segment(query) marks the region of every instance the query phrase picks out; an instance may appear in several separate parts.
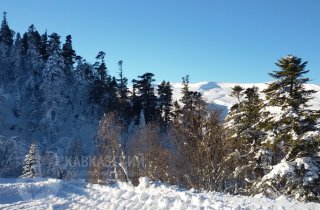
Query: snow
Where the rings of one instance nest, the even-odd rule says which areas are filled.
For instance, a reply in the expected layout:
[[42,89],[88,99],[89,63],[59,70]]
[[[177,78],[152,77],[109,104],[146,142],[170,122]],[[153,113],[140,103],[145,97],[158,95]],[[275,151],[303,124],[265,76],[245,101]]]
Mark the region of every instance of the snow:
[[312,203],[301,203],[293,200],[289,200],[284,197],[280,197],[274,200],[265,198],[259,195],[254,197],[239,196],[235,196],[212,192],[197,192],[193,190],[184,190],[174,186],[170,186],[157,182],[152,182],[146,178],[140,178],[140,184],[136,188],[130,184],[120,182],[113,185],[107,186],[92,184],[69,182],[53,179],[0,179],[0,209],[97,209],[158,209],[288,209],[292,210],[297,209],[320,209],[320,204]]
[[294,176],[296,172],[294,171],[297,169],[301,169],[302,167],[307,171],[303,178],[303,181],[306,185],[308,182],[312,182],[315,180],[319,178],[318,173],[318,168],[315,164],[311,157],[305,157],[301,158],[297,158],[292,162],[288,162],[284,160],[280,163],[274,166],[270,172],[262,178],[262,182],[263,181],[275,179],[279,176],[281,177],[286,176],[291,177],[289,176]]
[[[245,88],[250,88],[254,86],[258,87],[260,91],[264,90],[267,86],[268,83],[231,83],[209,82],[205,81],[205,82],[194,83],[190,83],[190,91],[198,91],[202,93],[205,100],[209,103],[219,105],[219,107],[223,107],[228,109],[238,101],[235,97],[230,96],[232,89],[235,85],[239,85]],[[318,110],[320,109],[320,86],[316,84],[305,84],[306,91],[312,89],[318,92],[313,95],[314,98],[310,100],[311,109]],[[173,87],[173,96],[175,100],[181,99],[181,88],[184,86],[180,83],[172,83]],[[265,94],[261,93],[261,97],[263,98]],[[281,110],[276,110],[277,112]],[[276,106],[274,109],[277,109]],[[269,111],[273,111],[275,110],[271,110]]]

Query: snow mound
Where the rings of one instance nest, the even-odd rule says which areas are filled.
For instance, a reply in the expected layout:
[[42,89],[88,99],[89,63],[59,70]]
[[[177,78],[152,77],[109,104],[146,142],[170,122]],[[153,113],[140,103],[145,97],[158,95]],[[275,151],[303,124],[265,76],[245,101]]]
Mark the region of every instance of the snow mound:
[[[197,192],[193,190],[184,190],[175,186],[170,186],[157,182],[153,182],[146,178],[140,178],[140,183],[136,188],[130,184],[120,182],[111,186],[104,186],[92,184],[74,183],[52,179],[37,179],[33,181],[29,179],[0,179],[0,209],[98,209],[153,209],[151,210],[160,209],[291,209],[320,209],[320,204],[312,203],[302,203],[295,201],[291,201],[283,197],[273,200],[265,198],[261,196],[252,197],[225,195],[220,193],[210,192]],[[27,193],[26,189],[32,189],[32,193],[46,194],[46,196],[23,197],[20,193],[22,188]]]

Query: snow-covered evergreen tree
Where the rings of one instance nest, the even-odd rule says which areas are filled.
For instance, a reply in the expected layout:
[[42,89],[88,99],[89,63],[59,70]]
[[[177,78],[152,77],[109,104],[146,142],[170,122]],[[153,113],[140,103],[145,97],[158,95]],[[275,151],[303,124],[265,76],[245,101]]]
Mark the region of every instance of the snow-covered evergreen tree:
[[260,123],[261,129],[267,134],[262,143],[262,147],[260,151],[260,158],[267,155],[271,160],[272,170],[262,178],[262,180],[255,185],[255,193],[262,192],[266,194],[273,195],[285,194],[303,200],[320,200],[320,190],[319,186],[320,176],[319,158],[317,154],[319,152],[320,134],[317,124],[319,117],[319,112],[308,109],[308,103],[315,91],[305,89],[304,84],[310,80],[303,76],[309,71],[305,69],[307,62],[302,62],[300,58],[289,55],[279,60],[277,65],[281,69],[270,74],[276,81],[270,83],[264,91],[266,98],[265,106],[261,112],[262,119]]
[[[49,56],[42,73],[42,78],[43,82],[41,87],[44,95],[43,110],[46,111],[46,121],[49,125],[49,129],[53,134],[57,125],[57,119],[59,119],[60,114],[62,106],[66,103],[66,97],[67,85],[66,76],[64,70],[66,68],[60,47],[59,35],[54,33],[50,36],[49,47]],[[44,125],[47,126],[47,124]]]
[[36,144],[31,144],[29,151],[30,152],[26,155],[23,168],[23,172],[21,176],[21,177],[26,178],[42,177],[41,176],[41,168],[39,152],[38,152]]
[[[257,126],[260,118],[260,110],[262,105],[262,101],[259,97],[258,87],[254,87],[245,89],[240,86],[235,86],[233,89],[232,96],[237,97],[238,103],[233,106],[227,116],[225,123],[227,138],[226,150],[231,151],[226,160],[232,172],[229,177],[236,180],[235,191],[247,191],[253,181],[262,175],[259,160],[256,159],[256,153],[259,149],[261,142],[261,138],[263,134]],[[240,98],[244,95],[244,99]]]
[[18,81],[18,78],[21,76],[22,72],[22,45],[20,33],[17,33],[14,43],[13,47],[11,49],[10,57],[11,63],[11,67],[10,71],[9,78],[15,81]]
[[7,21],[6,16],[6,12],[3,13],[3,18],[0,30],[0,42],[1,42],[10,47],[13,43],[13,39],[14,33],[10,28]]

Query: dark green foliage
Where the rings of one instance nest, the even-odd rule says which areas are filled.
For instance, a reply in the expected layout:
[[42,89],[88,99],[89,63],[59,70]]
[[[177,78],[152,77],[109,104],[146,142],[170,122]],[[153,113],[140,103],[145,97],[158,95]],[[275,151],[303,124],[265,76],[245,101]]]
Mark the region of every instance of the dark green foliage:
[[104,82],[101,80],[97,79],[93,81],[92,87],[89,96],[89,101],[93,103],[97,104],[101,106],[103,106],[106,101],[106,86]]
[[268,85],[268,88],[264,90],[266,97],[269,101],[270,105],[274,105],[286,107],[292,107],[296,111],[300,110],[299,109],[307,106],[307,102],[313,97],[311,95],[316,92],[313,90],[304,90],[306,89],[302,86],[310,80],[303,76],[310,71],[305,69],[307,62],[302,62],[300,58],[290,55],[286,57],[279,60],[276,64],[281,70],[271,72],[270,75],[271,76],[278,81],[272,83]]
[[119,95],[121,100],[126,100],[128,99],[128,95],[129,91],[127,86],[128,80],[127,78],[123,76],[123,62],[121,59],[118,63],[119,67],[119,78],[117,79],[118,85],[118,89]]
[[160,124],[165,128],[167,128],[171,120],[172,116],[171,110],[173,105],[172,104],[172,88],[170,82],[161,81],[163,82],[159,85],[157,90],[158,94],[158,103],[160,115]]
[[240,102],[240,97],[244,94],[241,92],[245,89],[244,88],[238,85],[234,86],[232,89],[231,96],[233,96],[237,98],[239,105],[241,101]]
[[183,87],[181,91],[182,95],[182,99],[181,97],[180,102],[184,105],[184,109],[186,110],[190,110],[191,108],[191,91],[189,89],[189,75],[184,76],[186,77],[182,77],[182,81]]
[[[283,174],[276,169],[270,172],[271,176],[267,174],[261,181],[256,182],[253,188],[255,193],[262,193],[272,196],[276,196],[283,194],[302,200],[315,200],[319,201],[320,189],[315,187],[320,180],[314,178],[319,176],[320,166],[318,161],[317,153],[319,153],[319,144],[320,136],[316,125],[319,118],[319,112],[308,109],[307,103],[312,97],[314,90],[306,90],[304,84],[310,80],[304,75],[310,71],[305,70],[307,62],[302,62],[300,58],[289,55],[279,60],[276,65],[281,69],[270,74],[277,81],[271,82],[264,91],[266,95],[265,110],[261,113],[262,117],[259,127],[267,134],[261,147],[261,151],[268,151],[268,156],[272,159],[271,164],[276,168],[289,168],[290,172]],[[268,110],[269,106],[279,109],[278,113],[273,113]],[[307,166],[308,172],[300,166]],[[312,173],[312,179],[310,177]],[[315,182],[309,180],[315,180]]]
[[107,108],[108,112],[117,110],[118,109],[119,101],[117,95],[118,85],[117,81],[115,77],[112,77],[110,81],[106,84],[106,91],[108,95],[108,101]]
[[[278,120],[268,120],[261,125],[267,128],[273,128],[275,131],[275,146],[280,146],[284,148],[283,155],[281,155],[276,159],[282,159],[284,155],[291,151],[295,151],[297,146],[301,148],[300,144],[305,144],[305,142],[300,141],[296,141],[297,136],[300,136],[309,131],[314,131],[317,119],[320,117],[319,113],[308,109],[307,103],[312,97],[314,90],[305,90],[304,84],[310,80],[303,76],[310,71],[306,70],[305,69],[307,62],[302,62],[301,59],[290,55],[279,60],[276,64],[281,69],[270,74],[273,78],[278,79],[274,82],[270,83],[264,91],[269,105],[281,107],[282,111],[281,116]],[[286,157],[295,156],[296,151],[295,154],[290,154]]]
[[33,49],[37,51],[38,52],[40,51],[41,41],[41,37],[39,33],[36,29],[34,25],[33,24],[29,26],[27,34],[28,39],[27,40],[28,49]]
[[[234,179],[237,184],[233,190],[238,193],[242,191],[243,193],[247,192],[252,182],[262,176],[261,169],[262,167],[260,161],[256,159],[256,155],[260,147],[263,134],[257,125],[260,118],[260,111],[262,107],[262,101],[259,97],[258,87],[254,87],[245,89],[240,86],[236,86],[232,88],[233,92],[232,95],[237,98],[239,103],[235,104],[230,111],[226,119],[227,139],[230,145],[228,149],[230,149],[230,153],[227,159],[226,158],[232,172],[230,175],[230,179]],[[240,96],[244,94],[244,99],[240,102]]]
[[90,82],[94,80],[93,66],[87,63],[85,59],[84,59],[80,56],[76,56],[75,60],[77,61],[77,65],[76,70],[75,70],[80,78],[77,79],[81,80],[84,79],[85,81]]
[[23,34],[22,43],[22,50],[24,54],[26,54],[28,49],[28,37],[27,33],[25,33]]
[[0,42],[1,42],[8,46],[12,46],[13,45],[13,41],[14,31],[12,31],[9,27],[6,17],[6,12],[3,13],[3,18],[0,30]]
[[99,78],[101,81],[105,81],[107,78],[107,69],[104,58],[105,58],[105,52],[101,51],[100,51],[96,57],[97,61],[95,64],[95,68],[99,77]]
[[[138,108],[140,107],[144,111],[146,124],[147,123],[148,123],[156,120],[158,115],[158,111],[156,108],[156,98],[153,84],[152,84],[155,80],[154,78],[153,80],[154,74],[150,73],[146,73],[137,77],[140,79],[136,80],[134,79],[132,82],[135,93],[134,97],[138,97],[134,99],[135,101],[135,106],[137,107],[132,108],[138,112]],[[139,115],[135,116],[137,117],[141,114],[140,113],[139,111]]]
[[182,97],[180,100],[183,106],[181,111],[182,111],[181,119],[184,123],[185,121],[185,125],[187,128],[196,127],[201,127],[201,121],[204,116],[205,116],[207,108],[207,105],[204,100],[200,92],[194,91],[190,91],[189,88],[189,75],[186,75],[188,76],[182,78],[183,82],[183,87],[181,91],[182,95]]
[[72,65],[76,62],[74,61],[76,54],[74,50],[73,51],[72,43],[72,39],[71,35],[67,35],[69,36],[66,36],[66,40],[64,44],[63,43],[62,52],[63,50],[62,54],[65,60],[65,63],[67,67],[73,66]]
[[181,118],[182,112],[181,107],[178,101],[176,100],[173,104],[173,108],[172,112],[173,120],[174,123],[178,123],[180,118]]
[[46,34],[41,35],[41,38],[39,46],[39,52],[41,56],[44,60],[47,60],[49,55],[48,54],[48,39],[47,32],[44,33]]
[[60,51],[60,37],[57,33],[53,33],[48,37],[50,38],[49,41],[49,55],[53,54],[56,51]]

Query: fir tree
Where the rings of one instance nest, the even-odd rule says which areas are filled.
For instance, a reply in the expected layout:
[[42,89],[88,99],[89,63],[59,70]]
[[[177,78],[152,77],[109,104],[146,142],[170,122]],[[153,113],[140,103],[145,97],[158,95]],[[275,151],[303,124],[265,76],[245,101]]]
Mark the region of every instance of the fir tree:
[[22,51],[25,55],[27,53],[28,47],[28,37],[27,33],[24,33],[22,39]]
[[191,91],[189,89],[189,75],[184,76],[186,77],[182,77],[182,83],[183,87],[181,91],[182,95],[182,98],[180,100],[183,105],[183,109],[186,110],[190,110],[191,108]]
[[65,63],[67,67],[71,68],[75,62],[74,61],[76,55],[74,49],[73,51],[72,43],[72,39],[71,35],[67,35],[69,36],[66,36],[66,40],[64,44],[63,45],[62,50],[62,54],[65,60]]
[[157,114],[156,103],[156,98],[153,85],[152,83],[156,80],[154,78],[153,80],[154,74],[150,73],[145,73],[144,75],[138,76],[139,80],[133,80],[133,86],[137,92],[135,93],[139,98],[139,103],[141,103],[141,106],[143,110],[144,110],[146,123],[148,123],[154,121],[157,119],[158,113]]
[[23,172],[21,177],[28,178],[41,177],[41,171],[40,158],[39,153],[38,153],[36,144],[31,144],[29,152],[26,156],[25,159],[23,168]]
[[169,124],[171,120],[172,115],[171,110],[173,105],[172,104],[172,88],[170,82],[167,82],[163,81],[158,87],[157,91],[158,93],[158,100],[160,116],[160,124],[163,125],[164,128],[168,127]]
[[[314,90],[306,90],[304,84],[310,80],[303,76],[310,71],[306,70],[305,69],[307,62],[302,62],[300,58],[290,55],[279,60],[276,64],[280,69],[279,71],[275,71],[269,75],[278,80],[274,82],[270,83],[264,91],[267,100],[266,104],[272,106],[279,107],[281,113],[277,113],[277,117],[273,116],[266,108],[264,114],[266,116],[263,121],[262,126],[268,129],[272,128],[273,132],[269,136],[269,141],[277,151],[281,145],[281,154],[276,157],[274,161],[276,163],[284,157],[284,155],[287,155],[287,160],[296,157],[297,153],[310,153],[308,144],[311,142],[298,141],[300,136],[309,131],[314,131],[317,120],[319,117],[319,113],[308,109],[308,102],[312,97],[315,92]],[[300,147],[300,150],[295,148]]]
[[[106,68],[104,57],[105,59],[105,53],[101,50],[96,57],[97,60],[94,66],[98,77],[94,80],[90,93],[89,100],[94,103],[102,105],[106,104],[107,96],[107,86],[109,81],[107,81],[108,77],[107,76],[107,66]],[[105,110],[104,106],[103,111]]]
[[28,38],[27,41],[28,39],[28,49],[33,49],[37,51],[38,54],[40,51],[41,41],[41,37],[39,33],[36,29],[34,25],[33,24],[29,26],[27,34]]
[[10,47],[13,45],[13,39],[14,33],[10,28],[7,21],[6,16],[7,13],[5,11],[3,14],[3,18],[0,30],[0,44],[1,42]]
[[[188,76],[182,78],[183,82],[182,81],[183,87],[181,91],[182,95],[182,96],[180,100],[183,106],[182,105],[182,110],[181,121],[184,122],[184,125],[186,129],[201,127],[201,120],[203,116],[204,116],[207,109],[207,105],[204,100],[201,93],[196,91],[190,91],[189,86],[189,75],[186,75]],[[198,134],[193,134],[196,135]]]
[[[300,58],[289,55],[279,60],[276,65],[281,69],[270,74],[276,81],[269,84],[264,91],[267,100],[262,112],[262,118],[260,126],[267,134],[262,143],[261,154],[269,154],[272,159],[272,170],[262,178],[259,182],[255,183],[254,189],[254,193],[263,193],[270,196],[276,196],[283,194],[302,200],[320,200],[320,190],[319,186],[320,178],[320,161],[318,156],[320,141],[320,133],[317,127],[317,119],[319,119],[319,112],[308,109],[308,102],[312,97],[314,90],[306,90],[304,84],[310,80],[304,76],[309,71],[305,69],[307,62],[302,62]],[[279,168],[289,168],[285,171],[279,170]]]
[[92,82],[94,79],[94,75],[93,71],[94,67],[86,62],[87,61],[80,56],[76,56],[76,63],[77,61],[75,72],[75,80],[79,83],[84,83]]
[[49,123],[51,132],[55,132],[56,127],[59,126],[56,122],[57,122],[61,113],[62,104],[66,104],[67,92],[68,88],[67,87],[67,78],[65,74],[65,69],[64,58],[62,57],[62,53],[60,48],[60,44],[59,35],[54,33],[48,37],[50,37],[49,44],[49,56],[47,61],[42,72],[42,78],[43,82],[41,86],[41,90],[43,91],[44,95],[43,109],[50,114],[50,118],[47,114],[47,119]]
[[117,79],[120,99],[123,100],[124,100],[128,99],[128,95],[129,91],[127,87],[128,80],[125,76],[124,78],[123,71],[123,62],[121,59],[118,63],[119,67],[119,79]]
[[118,84],[117,90],[118,92],[118,100],[119,106],[117,112],[120,118],[124,120],[128,123],[131,121],[129,120],[132,114],[132,108],[130,104],[129,97],[128,95],[130,92],[127,86],[128,80],[123,74],[123,62],[121,59],[118,63],[119,67],[119,78],[116,80]]
[[105,58],[105,52],[101,51],[100,51],[96,57],[97,61],[95,64],[95,67],[100,80],[104,82],[105,80],[106,82],[107,76],[107,69],[104,58]]
[[180,117],[181,119],[182,112],[181,107],[178,101],[176,99],[175,102],[173,104],[173,112],[172,110],[173,120],[174,124],[175,124],[179,123]]
[[9,74],[9,78],[12,79],[17,82],[17,80],[22,74],[21,70],[22,66],[22,60],[23,62],[22,53],[22,45],[20,33],[17,33],[15,41],[13,46],[11,49],[11,55],[10,53],[11,60],[11,70]]
[[107,83],[106,88],[106,89],[108,96],[108,105],[107,103],[108,112],[110,111],[114,111],[118,109],[119,101],[117,95],[117,91],[118,85],[117,81],[115,77],[112,77],[111,81]]
[[[242,93],[244,89],[239,86],[235,86],[232,90],[236,90],[232,95],[238,99],[238,103],[233,106],[232,107],[229,112],[225,123],[227,138],[227,143],[225,148],[230,152],[226,159],[226,163],[231,170],[229,178],[236,180],[236,184],[234,187],[234,192],[247,192],[250,187],[252,182],[262,176],[260,160],[256,159],[256,155],[260,148],[261,142],[260,142],[263,135],[258,126],[260,118],[260,112],[262,105],[262,101],[259,97],[258,88],[256,87],[248,88]],[[240,101],[240,94],[245,95],[244,100]]]
[[41,38],[39,46],[39,52],[43,59],[46,60],[47,60],[49,55],[48,54],[48,41],[47,30],[42,36],[41,34]]
[[239,104],[241,103],[240,99],[243,94],[242,92],[244,89],[244,88],[238,85],[237,85],[233,87],[232,90],[231,94],[229,95],[236,97],[237,99]]

